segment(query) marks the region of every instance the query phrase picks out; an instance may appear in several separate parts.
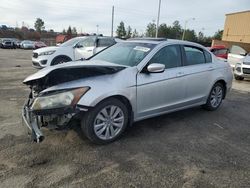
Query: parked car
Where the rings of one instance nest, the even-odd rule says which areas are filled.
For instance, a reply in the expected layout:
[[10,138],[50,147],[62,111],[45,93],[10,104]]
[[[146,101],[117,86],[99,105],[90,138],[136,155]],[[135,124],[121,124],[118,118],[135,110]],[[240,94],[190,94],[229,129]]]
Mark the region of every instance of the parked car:
[[232,85],[232,79],[233,77],[230,65],[223,61],[220,62],[215,56],[204,47],[198,44],[185,41],[160,39],[154,40],[140,39],[118,43],[112,46],[84,61],[71,62],[46,68],[39,71],[24,80],[24,84],[29,85],[31,91],[22,111],[23,120],[32,133],[34,141],[39,142],[43,140],[44,136],[40,127],[48,127],[57,126],[61,128],[67,127],[69,122],[76,118],[81,119],[81,127],[84,134],[93,142],[99,144],[105,144],[116,140],[124,131],[126,127],[134,122],[160,115],[192,107],[201,105],[206,109],[212,111],[217,109],[221,104]]
[[20,47],[23,49],[34,49],[34,42],[29,40],[25,40],[21,42]]
[[242,80],[245,78],[250,78],[250,59],[249,55],[246,50],[239,46],[235,45],[233,45],[230,50],[229,54],[228,55],[228,62],[231,66],[233,70],[235,79],[238,80]]
[[226,59],[228,58],[228,55],[229,49],[222,45],[215,45],[217,46],[212,46],[210,49],[210,50],[215,56]]
[[39,68],[43,68],[48,66],[52,66],[66,62],[72,61],[84,58],[85,59],[89,58],[89,57],[98,52],[116,43],[116,39],[110,37],[90,36],[86,36],[84,37],[79,37],[73,38],[67,41],[59,46],[51,47],[47,47],[40,49],[34,50],[33,53],[32,62],[34,67]]
[[20,48],[21,42],[21,41],[17,39],[13,39],[15,47],[18,48]]
[[44,42],[40,41],[36,41],[34,44],[34,48],[37,49],[45,47],[47,47],[47,46]]
[[2,38],[1,41],[1,48],[5,48],[14,49],[15,47],[15,45],[12,39],[8,38]]

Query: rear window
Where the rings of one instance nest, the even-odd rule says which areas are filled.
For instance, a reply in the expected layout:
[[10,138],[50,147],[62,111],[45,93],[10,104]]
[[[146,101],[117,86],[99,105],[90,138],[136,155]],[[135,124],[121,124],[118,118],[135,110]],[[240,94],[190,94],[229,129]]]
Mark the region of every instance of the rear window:
[[186,66],[193,65],[202,64],[206,63],[205,54],[204,56],[203,50],[198,48],[189,46],[185,46],[184,49],[186,56]]

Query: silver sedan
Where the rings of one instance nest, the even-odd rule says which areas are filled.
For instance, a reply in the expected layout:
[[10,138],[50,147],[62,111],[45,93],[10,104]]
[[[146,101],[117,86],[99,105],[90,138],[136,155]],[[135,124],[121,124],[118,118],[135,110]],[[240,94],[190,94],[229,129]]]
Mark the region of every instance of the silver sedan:
[[117,139],[124,131],[126,127],[134,122],[172,112],[196,106],[201,106],[205,109],[212,111],[217,109],[221,104],[227,93],[231,89],[233,76],[229,64],[219,60],[204,47],[198,44],[184,41],[161,39],[136,39],[116,44],[90,58],[84,61],[77,61],[51,67],[41,70],[25,79],[23,84],[30,85],[31,91],[22,111],[24,121],[33,134],[32,139],[37,142],[43,141],[44,136],[41,130],[42,127],[53,128],[60,128],[69,127],[71,119],[80,119],[83,133],[92,141],[99,144],[109,143]]

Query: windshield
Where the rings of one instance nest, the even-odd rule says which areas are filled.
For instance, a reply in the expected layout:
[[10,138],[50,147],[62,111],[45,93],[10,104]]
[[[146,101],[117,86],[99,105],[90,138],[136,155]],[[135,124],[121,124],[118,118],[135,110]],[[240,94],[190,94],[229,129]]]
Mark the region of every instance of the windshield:
[[80,40],[84,38],[80,38],[76,37],[77,38],[73,38],[61,44],[60,47],[65,47],[72,46],[78,42]]
[[127,42],[129,43],[123,42],[125,43],[118,43],[111,47],[92,57],[91,60],[100,60],[109,62],[121,65],[130,66],[135,66],[141,62],[149,53],[156,45],[155,44],[147,43],[137,43]]

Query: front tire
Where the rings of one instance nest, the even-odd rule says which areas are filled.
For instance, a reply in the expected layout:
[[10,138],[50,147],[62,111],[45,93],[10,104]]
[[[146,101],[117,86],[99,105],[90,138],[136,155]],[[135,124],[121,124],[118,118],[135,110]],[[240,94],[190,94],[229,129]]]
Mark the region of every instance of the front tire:
[[53,60],[51,64],[52,66],[55,65],[65,63],[71,61],[71,59],[70,58],[65,56],[66,57],[62,56],[58,56],[60,57],[57,57]]
[[203,105],[203,108],[207,110],[212,111],[216,110],[221,105],[223,98],[225,94],[225,89],[222,83],[219,82],[215,84],[214,85],[211,91],[210,92],[209,96],[205,105]]
[[81,126],[82,130],[86,137],[91,141],[97,144],[106,144],[115,141],[124,131],[125,130],[128,123],[128,110],[125,104],[124,104],[119,100],[114,98],[110,98],[100,103],[95,107],[85,114],[83,118],[82,117]]
[[240,81],[244,80],[244,77],[238,76],[239,75],[234,75],[235,79],[236,80],[240,80]]

